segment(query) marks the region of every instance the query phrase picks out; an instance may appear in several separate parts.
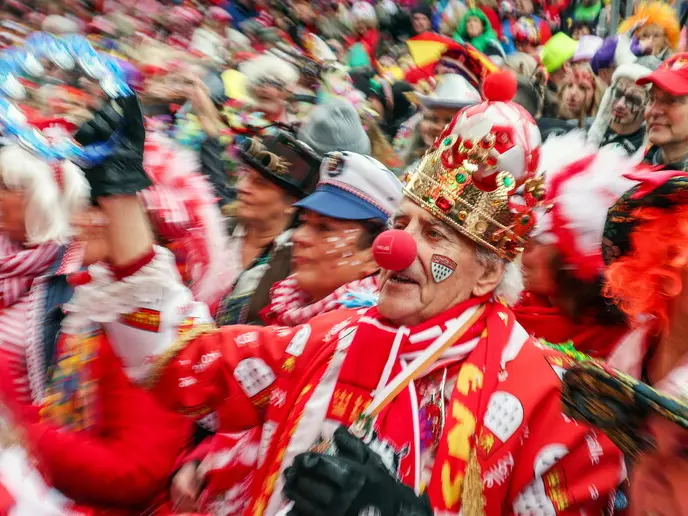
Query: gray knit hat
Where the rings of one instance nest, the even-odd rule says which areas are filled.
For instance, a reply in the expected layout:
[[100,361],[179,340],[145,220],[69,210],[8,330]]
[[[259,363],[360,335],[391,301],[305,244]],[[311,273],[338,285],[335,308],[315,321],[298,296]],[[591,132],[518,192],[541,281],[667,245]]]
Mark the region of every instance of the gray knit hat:
[[364,129],[359,116],[355,108],[348,100],[335,98],[331,98],[312,109],[299,130],[298,139],[311,147],[321,155],[331,152],[344,151],[353,152],[358,154],[369,155],[371,151],[370,141]]

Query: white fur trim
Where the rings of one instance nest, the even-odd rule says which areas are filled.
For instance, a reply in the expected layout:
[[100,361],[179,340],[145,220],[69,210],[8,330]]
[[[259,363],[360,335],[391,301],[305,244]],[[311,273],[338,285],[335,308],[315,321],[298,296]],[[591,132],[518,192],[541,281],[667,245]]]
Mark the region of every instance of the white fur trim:
[[[173,255],[165,248],[155,247],[156,255],[153,260],[129,277],[117,281],[110,270],[100,264],[89,267],[92,281],[85,285],[77,287],[70,303],[65,306],[68,315],[62,323],[63,332],[72,335],[85,333],[94,323],[103,324],[114,350],[124,363],[125,371],[132,380],[141,381],[146,379],[155,357],[163,353],[178,340],[178,329],[180,324],[189,318],[198,323],[212,322],[206,305],[194,301],[191,293],[181,282]],[[142,309],[158,314],[159,322],[157,329],[151,331],[139,329],[121,321],[121,315],[135,312]]]

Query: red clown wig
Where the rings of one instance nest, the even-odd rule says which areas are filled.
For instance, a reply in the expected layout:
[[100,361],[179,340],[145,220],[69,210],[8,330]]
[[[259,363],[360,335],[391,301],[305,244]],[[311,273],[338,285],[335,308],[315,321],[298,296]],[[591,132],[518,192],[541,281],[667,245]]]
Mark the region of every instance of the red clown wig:
[[607,282],[605,294],[615,299],[621,309],[633,320],[645,314],[656,317],[660,330],[667,326],[672,302],[684,289],[683,275],[688,263],[688,205],[681,205],[670,210],[648,207],[638,209],[632,216],[642,222],[630,235],[633,252],[626,256],[620,258],[609,266],[606,274]]

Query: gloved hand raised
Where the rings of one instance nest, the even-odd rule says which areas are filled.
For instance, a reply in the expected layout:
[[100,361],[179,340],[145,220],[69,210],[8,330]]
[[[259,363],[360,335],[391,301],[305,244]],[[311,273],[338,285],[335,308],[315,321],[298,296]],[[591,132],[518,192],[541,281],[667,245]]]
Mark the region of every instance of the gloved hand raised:
[[294,458],[293,465],[285,470],[285,495],[295,503],[289,515],[308,516],[358,516],[366,513],[384,516],[431,516],[433,512],[427,496],[418,497],[411,488],[403,484],[390,473],[382,462],[379,456],[359,439],[350,434],[346,427],[339,427],[334,434],[334,443],[337,449],[337,455],[327,455],[311,452],[303,453]]
[[112,137],[115,144],[113,154],[100,164],[84,170],[87,179],[91,186],[91,194],[93,198],[116,195],[131,195],[150,186],[151,182],[143,168],[143,156],[145,133],[142,110],[136,94],[109,101],[96,113],[93,118],[81,126],[75,135],[75,140],[82,145],[107,142]]

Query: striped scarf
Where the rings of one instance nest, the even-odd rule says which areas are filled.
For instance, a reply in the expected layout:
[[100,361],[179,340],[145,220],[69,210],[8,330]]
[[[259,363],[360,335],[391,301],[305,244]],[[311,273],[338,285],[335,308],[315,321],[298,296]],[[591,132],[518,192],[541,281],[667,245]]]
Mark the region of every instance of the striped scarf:
[[379,287],[379,279],[377,275],[368,277],[345,284],[321,300],[311,303],[309,294],[299,288],[296,277],[292,275],[285,279],[274,284],[270,291],[270,304],[261,312],[261,316],[267,325],[295,326],[304,323],[316,316],[342,307],[350,297],[362,294],[377,294]]
[[[33,299],[28,295],[33,282],[47,271],[56,258],[60,247],[51,243],[25,250],[21,245],[12,242],[6,235],[0,235],[0,359],[6,363],[15,380],[16,394],[24,401],[31,401],[31,390],[38,396],[41,391],[41,382],[38,376],[42,370],[43,359],[40,346],[34,346],[35,335],[31,320],[38,308],[32,305],[41,300]],[[37,367],[29,367],[29,364],[37,364]]]
[[6,235],[0,235],[0,309],[4,310],[13,305],[29,290],[34,279],[42,274],[48,269],[55,259],[59,249],[59,245],[52,243],[43,244],[37,247],[26,249],[19,244],[12,242]]

